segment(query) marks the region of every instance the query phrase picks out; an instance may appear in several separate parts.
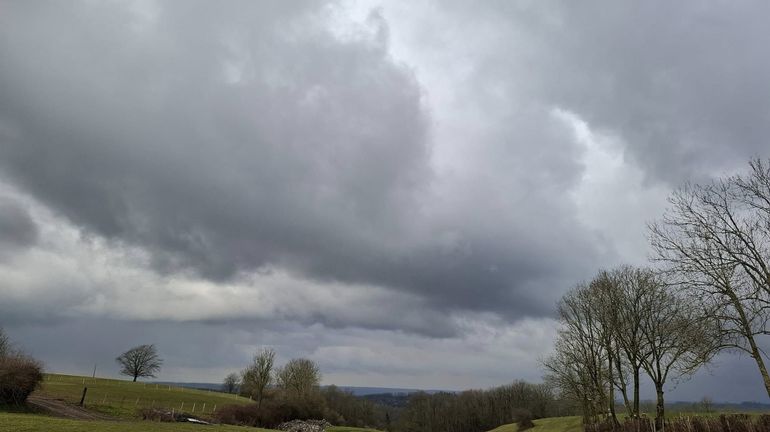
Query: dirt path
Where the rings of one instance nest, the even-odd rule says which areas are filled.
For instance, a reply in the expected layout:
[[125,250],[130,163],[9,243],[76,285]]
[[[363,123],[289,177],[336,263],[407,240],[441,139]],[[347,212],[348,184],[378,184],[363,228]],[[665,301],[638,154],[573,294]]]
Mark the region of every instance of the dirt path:
[[92,412],[78,406],[70,404],[60,399],[54,399],[38,395],[31,395],[27,401],[29,405],[54,416],[82,420],[117,420],[116,418],[103,414]]

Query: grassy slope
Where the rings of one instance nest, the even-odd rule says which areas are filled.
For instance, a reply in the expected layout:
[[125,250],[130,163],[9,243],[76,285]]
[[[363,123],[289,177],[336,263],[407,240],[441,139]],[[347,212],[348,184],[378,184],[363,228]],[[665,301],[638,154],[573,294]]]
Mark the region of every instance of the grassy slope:
[[43,395],[67,401],[74,404],[79,402],[84,386],[88,387],[85,403],[86,408],[122,418],[136,418],[137,408],[147,407],[168,408],[201,415],[211,414],[217,406],[228,404],[243,404],[250,403],[250,399],[222,393],[189,389],[144,383],[133,383],[129,381],[106,379],[96,379],[65,375],[47,374],[42,386],[37,392]]
[[[86,408],[121,418],[121,422],[81,421],[51,417],[46,415],[20,412],[0,412],[0,432],[33,432],[44,431],[81,432],[92,431],[103,432],[166,431],[171,432],[202,431],[201,426],[192,424],[172,423],[152,423],[135,420],[137,408],[154,406],[181,409],[190,412],[200,415],[210,414],[215,407],[227,404],[245,404],[252,403],[249,399],[221,393],[126,381],[54,374],[48,374],[36,394],[64,400],[73,404],[79,402],[84,385],[88,388],[85,404]],[[267,432],[269,430],[231,426],[215,426],[208,430],[226,432]],[[375,430],[335,426],[328,429],[329,432],[379,432]]]
[[[535,427],[527,430],[527,432],[583,432],[581,417],[577,416],[571,416],[569,417],[556,417],[534,420]],[[507,424],[499,427],[489,432],[517,432],[519,427],[515,424]]]
[[151,423],[143,421],[123,421],[119,422],[87,421],[80,421],[58,418],[35,414],[0,413],[0,432],[41,432],[45,431],[70,432],[142,432],[150,430],[161,432],[200,432],[204,430],[215,432],[266,432],[268,430],[233,426],[223,426],[203,427],[199,425],[176,423]]

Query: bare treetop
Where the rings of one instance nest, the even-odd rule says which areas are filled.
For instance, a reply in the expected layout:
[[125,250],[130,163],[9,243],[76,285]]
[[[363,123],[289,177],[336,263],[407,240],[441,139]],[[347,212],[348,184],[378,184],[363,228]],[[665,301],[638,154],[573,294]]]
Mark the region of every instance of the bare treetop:
[[149,345],[141,345],[133,348],[125,352],[116,358],[116,362],[121,365],[121,374],[133,377],[134,382],[140,377],[155,377],[155,375],[160,369],[163,361],[158,355],[155,346],[151,344]]

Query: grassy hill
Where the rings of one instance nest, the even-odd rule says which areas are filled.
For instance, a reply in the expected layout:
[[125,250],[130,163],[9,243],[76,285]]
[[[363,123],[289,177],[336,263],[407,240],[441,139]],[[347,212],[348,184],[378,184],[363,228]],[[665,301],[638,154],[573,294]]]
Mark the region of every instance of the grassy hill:
[[246,404],[252,402],[247,398],[223,393],[147,383],[135,383],[128,381],[54,374],[46,374],[42,387],[35,393],[75,404],[79,402],[84,387],[88,388],[85,403],[86,408],[120,418],[136,418],[137,409],[151,407],[172,409],[189,413],[203,415],[211,414],[219,406],[230,404]]
[[[534,420],[535,427],[527,430],[527,432],[582,432],[583,430],[581,417],[577,416],[572,416],[568,417],[556,417]],[[518,425],[514,424],[507,424],[494,429],[489,432],[518,432]]]
[[[78,432],[134,432],[150,430],[164,432],[202,431],[201,426],[192,424],[176,423],[160,423],[137,420],[137,409],[151,407],[173,409],[204,416],[210,414],[218,407],[228,404],[246,404],[253,403],[250,399],[224,393],[148,383],[135,383],[128,381],[56,374],[47,374],[41,387],[32,396],[62,400],[70,404],[77,404],[80,400],[84,386],[88,388],[85,403],[86,409],[119,418],[121,421],[77,420],[54,417],[38,413],[20,412],[0,412],[0,432],[40,432],[45,431]],[[266,429],[220,425],[207,428],[218,432],[272,432]],[[330,427],[327,432],[379,432],[374,430],[348,427]]]

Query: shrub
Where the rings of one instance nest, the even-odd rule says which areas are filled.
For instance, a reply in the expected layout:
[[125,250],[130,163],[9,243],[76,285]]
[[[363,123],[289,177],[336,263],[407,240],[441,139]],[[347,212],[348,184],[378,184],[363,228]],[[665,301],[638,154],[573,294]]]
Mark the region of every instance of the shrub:
[[42,368],[39,362],[29,357],[22,354],[12,354],[0,358],[0,404],[21,405],[25,403],[28,397],[38,386],[43,381]]
[[270,428],[274,428],[282,423],[293,420],[322,419],[324,414],[324,408],[323,399],[317,398],[289,399],[279,398],[263,401],[261,407],[256,404],[242,405],[228,405],[220,407],[212,416],[220,423],[237,425]]
[[535,426],[533,422],[533,416],[530,410],[522,409],[517,411],[515,414],[516,422],[518,426],[518,431],[522,431],[531,428]]

